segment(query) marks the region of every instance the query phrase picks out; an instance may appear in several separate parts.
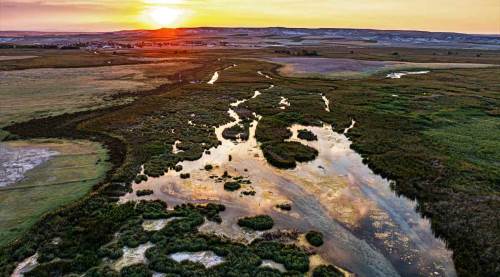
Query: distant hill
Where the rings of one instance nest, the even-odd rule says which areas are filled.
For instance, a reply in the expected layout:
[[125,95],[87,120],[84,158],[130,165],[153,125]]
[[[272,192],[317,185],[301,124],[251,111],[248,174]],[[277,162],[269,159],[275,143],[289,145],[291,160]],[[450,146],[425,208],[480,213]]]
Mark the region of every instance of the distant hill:
[[147,41],[152,40],[157,41],[174,38],[181,39],[215,39],[215,37],[236,42],[254,37],[271,39],[320,40],[343,41],[341,40],[360,41],[377,44],[379,46],[405,46],[412,45],[416,47],[435,47],[468,48],[500,49],[500,34],[483,35],[443,32],[436,32],[393,30],[351,29],[323,28],[316,29],[271,27],[267,28],[235,28],[201,27],[196,28],[161,29],[155,30],[129,30],[110,32],[91,33],[57,32],[0,31],[0,43],[31,43],[58,44],[95,41]]

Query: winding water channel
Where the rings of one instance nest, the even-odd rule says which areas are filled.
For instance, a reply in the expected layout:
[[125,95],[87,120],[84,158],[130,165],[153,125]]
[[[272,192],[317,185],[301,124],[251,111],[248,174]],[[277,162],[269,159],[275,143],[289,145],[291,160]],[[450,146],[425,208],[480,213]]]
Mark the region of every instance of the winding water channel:
[[[191,179],[181,179],[178,172],[171,170],[162,177],[149,179],[133,186],[134,191],[122,197],[121,202],[140,199],[161,199],[167,202],[170,206],[188,202],[196,203],[219,202],[226,205],[226,211],[220,214],[224,221],[220,224],[205,223],[199,231],[225,235],[246,244],[261,234],[243,230],[236,224],[238,217],[260,214],[270,214],[276,223],[274,229],[292,229],[303,233],[313,229],[323,232],[325,239],[325,245],[317,249],[317,254],[325,261],[337,265],[361,276],[456,276],[450,252],[443,241],[436,238],[431,231],[429,221],[415,212],[416,203],[404,197],[397,196],[390,188],[391,182],[375,174],[363,163],[360,155],[350,148],[351,143],[345,134],[355,126],[355,121],[342,133],[335,133],[329,125],[318,127],[295,125],[289,127],[293,134],[290,139],[313,147],[319,151],[319,156],[314,161],[300,164],[293,170],[277,169],[266,162],[255,138],[255,131],[261,116],[256,115],[251,125],[248,140],[231,141],[223,138],[222,131],[240,123],[241,119],[233,108],[250,99],[242,99],[230,105],[228,112],[233,121],[214,129],[221,145],[206,152],[199,160],[182,162],[183,173],[190,173]],[[243,185],[242,191],[255,190],[255,196],[244,196],[237,192],[227,192],[214,176],[221,176],[226,171],[232,176],[242,176],[250,180],[251,184]],[[299,129],[308,129],[317,135],[318,140],[309,142],[296,138]],[[155,192],[150,196],[137,197],[135,190],[150,189]],[[280,211],[275,206],[284,203],[292,203],[292,211]],[[270,89],[255,92],[253,98],[265,93],[272,93]],[[325,102],[325,109],[330,109],[328,100],[319,95]],[[203,169],[208,163],[214,167],[211,171]]]

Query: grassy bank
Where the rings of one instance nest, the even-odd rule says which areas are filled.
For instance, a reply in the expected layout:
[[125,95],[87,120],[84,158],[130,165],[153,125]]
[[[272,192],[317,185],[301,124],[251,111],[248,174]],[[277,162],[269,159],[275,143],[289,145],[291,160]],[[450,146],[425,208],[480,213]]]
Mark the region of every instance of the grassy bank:
[[395,190],[411,198],[419,200],[418,210],[432,219],[432,227],[436,234],[446,240],[448,245],[454,252],[455,265],[460,276],[492,276],[499,271],[500,244],[497,239],[500,232],[500,225],[491,223],[499,222],[500,196],[500,182],[499,161],[500,145],[498,141],[500,126],[498,108],[500,104],[500,69],[462,69],[435,71],[427,75],[415,76],[406,76],[401,79],[372,79],[357,83],[349,82],[335,82],[335,88],[327,92],[333,103],[332,111],[341,124],[338,130],[348,125],[351,118],[356,120],[356,126],[348,135],[354,142],[352,147],[362,154],[365,160],[374,171],[396,181]]
[[90,191],[93,186],[102,181],[109,166],[105,149],[97,143],[82,141],[50,140],[38,140],[34,141],[20,141],[7,143],[8,147],[19,148],[27,147],[44,148],[60,153],[40,166],[27,172],[24,179],[7,187],[0,188],[0,247],[6,245],[28,229],[46,213],[81,198]]

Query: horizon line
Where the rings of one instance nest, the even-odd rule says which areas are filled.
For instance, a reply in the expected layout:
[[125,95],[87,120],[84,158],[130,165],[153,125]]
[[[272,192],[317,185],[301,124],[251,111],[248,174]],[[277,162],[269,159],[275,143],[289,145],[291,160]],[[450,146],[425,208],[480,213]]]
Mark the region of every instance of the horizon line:
[[253,27],[245,26],[247,27],[226,26],[222,27],[218,26],[199,26],[195,27],[165,27],[154,29],[120,29],[104,31],[75,31],[67,30],[63,31],[51,30],[0,30],[0,32],[28,32],[51,33],[61,33],[84,34],[98,34],[119,32],[134,31],[151,31],[168,30],[191,29],[210,29],[208,28],[217,29],[270,29],[274,28],[289,29],[298,29],[319,30],[323,29],[352,30],[382,31],[389,32],[411,32],[434,33],[445,33],[456,34],[475,35],[496,36],[500,36],[500,32],[498,33],[472,33],[452,31],[434,31],[414,29],[387,29],[365,28],[339,27],[293,27],[275,26],[257,27]]

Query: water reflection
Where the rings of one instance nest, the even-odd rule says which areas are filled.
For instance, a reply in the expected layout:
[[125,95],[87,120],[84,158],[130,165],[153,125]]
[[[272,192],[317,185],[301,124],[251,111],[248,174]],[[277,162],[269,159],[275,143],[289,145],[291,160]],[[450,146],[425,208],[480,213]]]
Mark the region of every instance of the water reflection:
[[[221,202],[228,208],[221,214],[223,221],[222,225],[213,224],[200,227],[201,231],[221,234],[247,242],[259,236],[259,233],[247,234],[236,225],[238,217],[259,214],[270,214],[275,221],[275,228],[292,229],[304,232],[314,229],[322,232],[325,237],[325,245],[317,250],[318,255],[323,259],[363,276],[418,276],[456,276],[450,253],[444,243],[433,236],[429,223],[415,212],[416,203],[396,195],[390,190],[390,182],[373,173],[362,161],[362,157],[350,148],[351,143],[345,135],[350,129],[355,128],[355,120],[342,134],[334,132],[331,126],[314,127],[295,125],[290,128],[293,134],[291,139],[312,146],[320,152],[318,158],[312,162],[299,164],[294,170],[280,170],[269,165],[265,160],[255,138],[255,132],[260,116],[251,123],[248,140],[236,142],[222,138],[223,130],[242,122],[233,109],[246,99],[233,103],[228,111],[233,121],[219,127],[215,131],[221,145],[205,153],[199,160],[182,162],[183,172],[190,173],[191,179],[181,179],[178,172],[170,171],[160,178],[151,178],[147,181],[133,186],[134,190],[151,189],[155,193],[145,198],[165,200],[169,205],[191,202],[200,203]],[[237,192],[227,192],[214,176],[222,176],[225,172],[232,176],[243,176],[253,183],[243,185],[242,190],[255,190],[255,196],[244,196]],[[317,134],[318,140],[309,142],[297,139],[298,129],[307,129]],[[276,204],[292,203],[292,211],[276,210]],[[124,196],[121,201],[135,200],[137,196],[133,192]],[[203,168],[209,163],[214,168],[208,171]],[[254,98],[261,94],[255,93]]]

